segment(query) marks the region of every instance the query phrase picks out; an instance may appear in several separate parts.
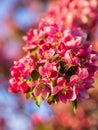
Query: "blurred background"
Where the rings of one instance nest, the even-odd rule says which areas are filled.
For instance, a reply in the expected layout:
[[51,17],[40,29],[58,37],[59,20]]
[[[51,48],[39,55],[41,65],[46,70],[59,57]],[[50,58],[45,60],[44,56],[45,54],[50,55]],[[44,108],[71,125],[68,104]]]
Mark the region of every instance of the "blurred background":
[[[37,27],[39,21],[42,16],[47,12],[49,4],[54,0],[0,0],[0,130],[98,130],[98,86],[97,88],[98,83],[97,78],[98,80],[98,75],[96,74],[95,80],[96,80],[95,84],[95,88],[89,91],[90,95],[91,98],[82,103],[83,102],[79,103],[78,109],[76,114],[75,115],[72,108],[72,104],[65,104],[65,105],[61,103],[57,105],[53,106],[50,106],[44,102],[42,102],[40,108],[38,108],[33,100],[26,100],[24,96],[19,94],[12,94],[8,92],[8,87],[9,85],[8,80],[10,76],[10,69],[13,64],[13,61],[17,60],[23,56],[25,52],[21,49],[24,44],[26,43],[22,40],[22,37],[26,34],[29,29],[33,27],[33,28]],[[94,29],[93,34],[94,32],[94,37],[92,43],[95,50],[98,51],[98,29],[97,25]]]

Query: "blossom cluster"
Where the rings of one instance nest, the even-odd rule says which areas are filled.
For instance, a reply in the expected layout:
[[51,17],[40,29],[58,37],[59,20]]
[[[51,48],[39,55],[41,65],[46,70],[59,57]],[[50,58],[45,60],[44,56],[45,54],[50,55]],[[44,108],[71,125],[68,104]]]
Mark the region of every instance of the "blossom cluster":
[[97,52],[92,49],[92,46],[90,42],[85,39],[87,39],[87,35],[80,29],[70,29],[72,30],[67,29],[64,23],[59,24],[54,21],[49,22],[43,19],[42,19],[40,23],[39,24],[38,29],[30,29],[27,35],[23,37],[26,42],[26,45],[22,48],[27,52],[27,56],[24,57],[18,61],[14,61],[14,65],[11,69],[11,74],[12,78],[9,80],[10,84],[9,91],[15,93],[19,92],[26,93],[27,98],[33,97],[36,101],[37,105],[39,105],[41,99],[42,99],[46,100],[49,104],[54,103],[62,102],[65,103],[69,101],[75,101],[87,99],[89,96],[87,91],[88,89],[93,87],[94,80],[93,78],[94,74],[98,68],[95,63],[97,59],[98,55]]
[[31,71],[35,69],[35,65],[33,59],[29,57],[31,56],[27,55],[28,56],[24,57],[18,61],[14,61],[14,65],[11,69],[10,72],[11,70],[11,75],[12,77],[9,81],[9,83],[12,85],[9,87],[9,91],[12,92],[16,93],[20,91],[24,93],[28,92],[29,90],[30,92],[30,87],[28,86],[27,79],[29,79],[30,73],[33,72]]
[[[95,19],[96,15],[96,1],[94,5],[94,3],[83,0],[83,1],[80,0],[81,4],[76,1],[66,0],[67,1],[58,2],[54,9],[53,7],[44,19],[41,19],[37,29],[30,29],[26,36],[23,37],[26,43],[26,45],[22,48],[26,51],[27,55],[22,58],[18,61],[15,61],[13,66],[10,71],[12,76],[9,81],[10,85],[9,87],[9,91],[15,93],[21,92],[26,95],[27,99],[33,97],[36,101],[37,105],[39,106],[41,99],[42,99],[49,103],[49,104],[61,102],[65,103],[71,100],[76,106],[76,102],[89,98],[88,89],[93,87],[94,79],[94,75],[98,68],[96,64],[98,57],[98,53],[92,49],[92,43],[86,39],[88,34],[84,32],[84,28],[76,28],[78,23],[78,27],[82,27],[81,24],[85,27],[90,27]],[[86,11],[85,8],[89,8]],[[81,13],[81,18],[79,14],[79,13]],[[90,18],[89,15],[87,15],[90,14]]]
[[46,19],[51,20],[55,20],[59,22],[63,21],[68,28],[79,27],[80,27],[87,32],[91,31],[91,28],[95,26],[98,20],[98,4],[97,0],[78,0],[80,1],[76,0],[59,0],[61,1],[54,2],[54,5],[50,4],[50,6],[47,16],[46,14]]

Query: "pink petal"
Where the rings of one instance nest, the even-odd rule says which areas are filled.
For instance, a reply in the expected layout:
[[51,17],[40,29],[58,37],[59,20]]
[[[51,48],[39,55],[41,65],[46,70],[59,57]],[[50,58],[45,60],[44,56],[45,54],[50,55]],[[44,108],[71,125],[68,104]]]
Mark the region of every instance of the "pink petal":
[[82,38],[78,36],[75,41],[75,47],[79,46],[82,40]]
[[50,70],[49,75],[50,78],[56,78],[57,76],[57,71],[53,70]]
[[60,93],[58,97],[59,101],[63,102],[64,103],[68,102],[67,101],[66,95],[64,93]]
[[20,86],[19,88],[18,84],[12,84],[14,85],[10,85],[8,89],[9,92],[14,93],[18,93],[20,90]]
[[76,87],[74,85],[72,91],[71,89],[72,93],[72,98],[71,96],[70,100],[73,101],[77,98],[77,94]]
[[33,81],[30,85],[30,87],[33,87],[37,85],[38,81]]
[[70,82],[67,83],[68,86],[72,86],[75,85],[75,84],[79,79],[78,75],[72,75],[70,79]]
[[29,92],[30,88],[27,83],[22,83],[20,86],[20,90],[24,93],[25,93]]
[[39,49],[37,52],[39,57],[41,58],[45,58],[44,57],[42,49]]
[[41,47],[43,51],[46,51],[50,49],[51,45],[49,44],[42,44]]
[[63,89],[62,86],[57,86],[53,88],[53,93],[54,95],[61,91]]
[[40,66],[39,69],[39,71],[40,75],[44,77],[46,74],[46,69],[44,67]]
[[79,68],[78,73],[79,77],[82,79],[86,79],[89,75],[87,68]]
[[45,86],[42,90],[41,93],[42,93],[42,97],[45,99],[47,99],[49,95],[50,91],[50,89],[49,88]]
[[78,57],[84,56],[84,50],[83,49],[79,49],[79,50],[76,55]]
[[66,79],[62,77],[60,77],[57,79],[57,83],[59,86],[63,86],[62,87],[66,85]]
[[83,101],[89,98],[89,95],[85,89],[80,89],[79,96],[78,94],[78,99],[81,101]]
[[80,58],[76,57],[73,57],[72,62],[74,65],[78,65],[80,62]]
[[34,94],[35,96],[39,96],[41,93],[41,89],[43,88],[40,87],[38,87],[34,89]]
[[73,95],[73,91],[72,90],[68,90],[66,93],[66,98],[68,99],[72,99]]
[[64,59],[66,63],[72,63],[71,52],[72,51],[68,50],[65,52]]

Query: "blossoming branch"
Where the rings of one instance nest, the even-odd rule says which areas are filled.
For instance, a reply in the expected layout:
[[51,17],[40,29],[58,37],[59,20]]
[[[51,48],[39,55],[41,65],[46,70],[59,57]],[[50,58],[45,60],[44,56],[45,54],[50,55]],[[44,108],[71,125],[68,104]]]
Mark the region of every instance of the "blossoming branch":
[[[56,19],[51,19],[49,15],[50,20],[46,19],[47,18],[41,20],[37,29],[30,29],[27,35],[22,38],[26,41],[26,45],[22,48],[27,52],[27,55],[22,58],[18,61],[14,61],[14,65],[11,69],[11,76],[12,76],[9,81],[10,83],[9,91],[15,93],[20,92],[25,93],[27,98],[29,98],[33,97],[39,107],[41,99],[42,99],[51,104],[53,104],[61,102],[65,103],[71,101],[73,102],[76,107],[77,101],[81,101],[86,99],[89,98],[88,90],[89,88],[93,88],[94,78],[93,78],[95,73],[98,69],[98,66],[95,64],[98,58],[98,53],[92,49],[92,45],[90,41],[87,40],[87,34],[84,32],[79,28],[69,28],[65,25],[65,21],[61,20],[60,22],[56,21]],[[57,17],[58,13],[56,13]],[[63,13],[61,13],[62,17]],[[65,7],[62,8],[66,9]]]

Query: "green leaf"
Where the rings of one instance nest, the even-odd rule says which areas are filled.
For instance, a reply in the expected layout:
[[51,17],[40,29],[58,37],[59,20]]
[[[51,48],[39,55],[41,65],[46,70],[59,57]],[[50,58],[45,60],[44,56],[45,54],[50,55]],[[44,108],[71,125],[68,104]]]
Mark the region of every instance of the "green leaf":
[[36,104],[39,108],[40,107],[40,103],[42,98],[41,93],[39,96],[35,97]]
[[30,92],[26,93],[26,99],[28,99],[32,96],[31,95]]
[[28,99],[32,97],[33,96],[32,93],[34,88],[30,88],[30,90],[27,94],[26,92],[26,99]]
[[28,99],[32,97],[33,97],[32,92],[28,92],[27,94],[26,92],[26,99]]
[[30,50],[31,55],[32,54],[36,54],[34,53],[36,52],[38,48],[36,46],[35,48]]
[[55,86],[57,85],[57,79],[52,81],[52,85]]
[[77,100],[73,100],[75,101],[72,101],[73,109],[74,113],[76,113],[77,107]]
[[40,77],[40,75],[38,71],[34,70],[31,72],[31,76],[33,80],[33,81],[38,80]]
[[30,54],[34,55],[34,60],[37,61],[35,60],[39,59],[39,57],[37,53],[38,46],[35,48],[30,50]]
[[53,102],[55,105],[57,103],[56,99],[56,95],[51,95],[48,99],[49,102]]

